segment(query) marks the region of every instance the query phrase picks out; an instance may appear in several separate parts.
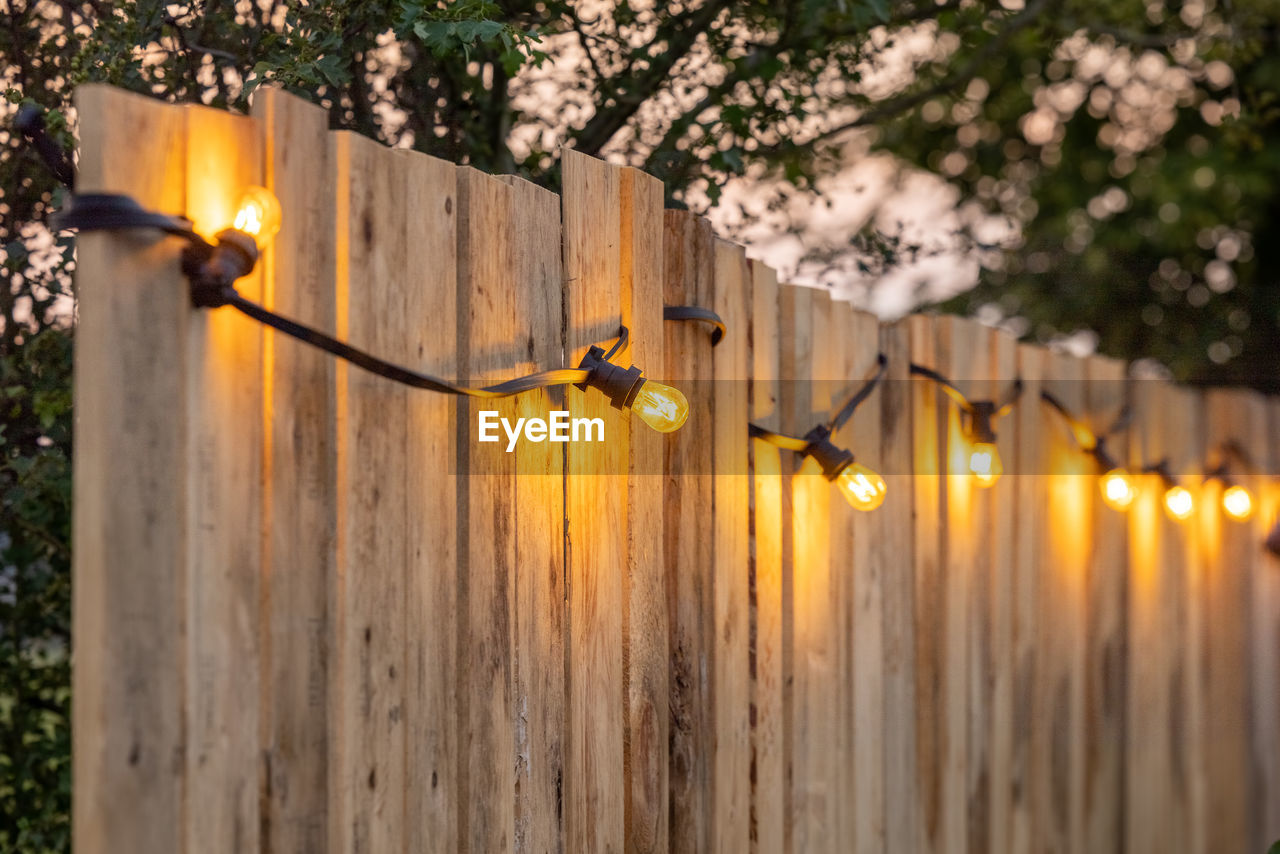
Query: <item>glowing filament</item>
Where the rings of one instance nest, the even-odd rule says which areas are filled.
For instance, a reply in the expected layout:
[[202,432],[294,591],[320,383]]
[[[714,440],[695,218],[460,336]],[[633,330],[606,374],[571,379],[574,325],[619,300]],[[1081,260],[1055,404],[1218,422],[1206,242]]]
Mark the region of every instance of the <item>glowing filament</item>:
[[852,463],[844,468],[836,478],[836,485],[852,507],[861,511],[873,511],[882,504],[887,490],[885,482],[879,474],[859,463]]
[[1100,488],[1104,502],[1113,509],[1119,511],[1127,510],[1133,502],[1136,496],[1136,490],[1128,473],[1123,469],[1116,468],[1106,473],[1100,481]]
[[1252,514],[1253,504],[1251,495],[1247,489],[1238,485],[1233,485],[1224,491],[1221,498],[1222,509],[1233,519],[1242,522],[1248,520]]
[[648,379],[643,385],[631,405],[632,411],[654,430],[664,433],[670,433],[680,428],[686,421],[688,414],[688,402],[684,395],[676,389]]
[[969,465],[970,472],[974,474],[980,486],[989,487],[994,484],[1003,472],[1002,462],[997,447],[991,443],[981,442],[974,445],[970,454]]
[[1194,500],[1192,494],[1185,488],[1181,486],[1174,486],[1167,489],[1164,496],[1165,509],[1170,518],[1176,521],[1184,521],[1190,517],[1194,509]]
[[234,228],[252,237],[260,250],[266,247],[281,227],[281,207],[275,196],[268,190],[262,187],[250,186],[245,189],[237,205],[237,211],[233,224]]

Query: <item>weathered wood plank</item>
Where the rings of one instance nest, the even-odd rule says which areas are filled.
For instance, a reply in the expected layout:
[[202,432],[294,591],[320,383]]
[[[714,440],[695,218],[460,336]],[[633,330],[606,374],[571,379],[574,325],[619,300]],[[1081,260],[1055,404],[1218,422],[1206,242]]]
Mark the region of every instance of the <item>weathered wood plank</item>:
[[[943,474],[946,470],[944,430],[949,402],[931,381],[916,380],[911,383],[911,416],[915,509],[913,529],[915,660],[915,784],[923,822],[918,831],[918,850],[935,854],[947,850],[945,841],[943,768],[948,749],[945,691],[949,681],[960,677],[949,672],[947,658],[947,597],[942,545],[945,532]],[[907,318],[910,361],[926,367],[936,367],[938,355],[934,318],[918,315]]]
[[[330,356],[268,330],[264,334],[265,462],[264,483],[264,610],[262,616],[262,736],[266,762],[263,799],[263,848],[287,853],[328,851],[329,664],[334,637],[329,604],[335,579],[336,473],[334,360]],[[335,292],[333,150],[325,111],[275,88],[256,92],[252,113],[263,126],[265,186],[275,194],[283,211],[281,229],[262,259],[265,304],[286,316],[328,331],[335,328]]]
[[1043,348],[1022,344],[1017,351],[1018,372],[1024,383],[1023,402],[1008,416],[1016,443],[1014,466],[1022,475],[1012,484],[1018,516],[1013,532],[1012,654],[1013,658],[1012,727],[1009,779],[1010,810],[1008,836],[1012,851],[1031,851],[1038,842],[1034,793],[1040,773],[1033,734],[1038,674],[1038,644],[1040,572],[1047,523],[1045,494],[1047,455],[1043,440],[1048,431],[1040,399],[1048,354]]
[[[666,508],[664,556],[670,637],[670,762],[669,771],[670,847],[676,851],[703,851],[711,849],[712,728],[709,662],[711,653],[712,543],[705,531],[712,515],[712,447],[708,439],[713,410],[710,389],[712,366],[710,339],[701,324],[667,323],[664,329],[665,374],[670,382],[684,390],[691,406],[685,427],[666,439],[664,503]],[[664,212],[664,301],[673,305],[709,305],[713,294],[714,244],[709,222],[684,212]]]
[[[1257,558],[1252,578],[1251,679],[1252,683],[1251,722],[1253,756],[1251,782],[1255,789],[1258,806],[1253,818],[1253,849],[1263,850],[1280,837],[1280,728],[1274,725],[1280,718],[1280,573],[1280,557],[1267,553]],[[1264,472],[1272,476],[1261,493],[1261,511],[1256,518],[1255,537],[1266,538],[1280,521],[1280,487],[1273,476],[1280,471],[1280,399],[1268,400],[1268,421],[1266,439],[1271,454],[1263,458]]]
[[[1251,574],[1265,570],[1258,547],[1259,533],[1254,524],[1235,521],[1222,510],[1223,483],[1211,481],[1200,492],[1202,506],[1198,521],[1199,563],[1203,570],[1200,593],[1204,617],[1201,679],[1191,689],[1203,699],[1204,717],[1202,766],[1192,773],[1203,781],[1207,821],[1200,844],[1200,851],[1252,850],[1250,815],[1261,807],[1251,781],[1250,684]],[[1267,411],[1262,396],[1241,390],[1208,390],[1204,395],[1206,458],[1211,466],[1223,460],[1224,444],[1235,442],[1254,466],[1266,460]],[[1232,482],[1250,489],[1256,503],[1258,482],[1234,456],[1225,457]]]
[[[516,452],[514,535],[516,543],[514,617],[515,701],[515,852],[551,852],[564,850],[564,832],[559,792],[564,773],[565,701],[565,667],[564,452],[560,444],[522,442]],[[511,219],[507,231],[514,246],[508,287],[516,312],[518,338],[512,339],[511,371],[518,375],[559,367],[563,357],[561,343],[563,283],[559,197],[519,178],[503,177],[511,187]],[[516,398],[517,416],[548,419],[550,411],[563,409],[563,388],[525,393]]]
[[[835,851],[838,838],[838,705],[840,686],[837,674],[838,610],[833,598],[830,540],[832,485],[821,474],[820,468],[811,458],[804,458],[791,479],[792,508],[793,642],[792,730],[788,746],[792,759],[792,788],[793,846],[795,851]],[[782,326],[782,375],[798,380],[782,386],[784,430],[793,435],[803,435],[815,424],[826,419],[831,408],[830,384],[813,380],[831,378],[823,375],[830,342],[830,297],[825,291],[788,285],[780,289]]]
[[[971,444],[965,434],[961,411],[951,402],[944,413],[945,427],[943,457],[947,471],[942,483],[945,530],[943,554],[942,659],[945,674],[940,695],[940,717],[943,734],[940,756],[940,851],[952,852],[980,851],[984,846],[986,782],[982,763],[985,734],[986,699],[980,688],[985,662],[986,623],[981,594],[986,588],[988,567],[982,559],[980,531],[984,523],[986,494],[968,472]],[[974,381],[986,375],[986,330],[966,318],[940,317],[934,327],[938,340],[934,369],[958,384],[971,399],[991,399],[986,382]]]
[[[855,852],[878,852],[887,850],[886,804],[886,729],[884,584],[889,556],[880,544],[883,505],[877,511],[852,513],[852,548],[845,562],[851,618],[850,637],[852,644],[851,666],[842,672],[851,692],[846,730],[851,739],[851,750],[843,757],[852,776],[851,801],[845,805]],[[849,395],[857,391],[876,369],[876,359],[880,351],[879,320],[871,314],[852,312],[836,314],[847,340],[844,346],[846,372],[844,388],[837,390],[833,406],[843,406]],[[883,385],[861,404],[850,421],[837,435],[837,444],[852,451],[857,461],[880,473],[884,470],[883,450],[877,436],[882,424]]]
[[[77,851],[164,854],[184,851],[183,757],[188,746],[184,719],[187,558],[187,360],[191,312],[186,285],[178,266],[180,243],[148,235],[93,233],[78,237],[76,283],[79,314],[76,337],[72,611],[75,665],[73,672],[73,845]],[[82,192],[125,192],[150,209],[179,213],[186,209],[186,110],[103,86],[86,85],[75,92],[80,131],[77,185]]]
[[[783,533],[789,522],[784,516],[783,500],[782,455],[791,453],[759,440],[751,442],[751,461],[753,474],[752,557],[752,584],[751,717],[752,763],[751,852],[784,851],[785,747],[783,736],[783,687],[786,680],[783,661]],[[751,309],[748,319],[752,366],[751,421],[771,430],[780,430],[780,400],[778,291],[777,272],[759,262],[751,262]]]
[[712,439],[713,447],[713,606],[711,630],[713,641],[714,811],[712,830],[712,851],[741,854],[749,849],[750,775],[749,571],[748,460],[748,343],[746,331],[749,306],[749,270],[743,249],[719,240],[715,245],[712,306],[728,327],[726,335],[712,352],[714,387]]
[[[568,445],[566,506],[569,565],[568,718],[565,787],[566,851],[619,851],[623,849],[625,818],[624,756],[623,579],[627,564],[626,543],[627,450],[629,429],[647,429],[626,413],[613,409],[601,393],[568,389],[567,405],[575,416],[604,419],[604,443]],[[616,336],[620,322],[620,170],[568,149],[562,153],[566,352],[570,364],[577,364],[590,344]]]
[[[406,467],[405,663],[403,668],[405,736],[405,845],[412,852],[452,852],[458,850],[458,749],[456,735],[458,675],[456,464],[451,436],[455,425],[455,405],[445,396],[411,389],[407,394]],[[405,158],[405,203],[411,215],[402,218],[406,244],[405,308],[408,364],[429,373],[451,378],[457,374],[457,169],[452,164],[415,152],[399,151],[396,155]]]
[[[1017,502],[1018,485],[1027,475],[1018,466],[1018,422],[1011,412],[997,423],[997,445],[1007,472],[989,491],[986,557],[990,564],[989,613],[989,647],[986,689],[989,693],[990,718],[987,733],[987,764],[989,780],[985,787],[988,800],[987,850],[997,852],[1011,851],[1013,796],[1012,781],[1016,668],[1014,637],[1016,574],[1015,532],[1023,514]],[[1017,343],[1011,335],[996,331],[990,335],[990,393],[998,397],[1007,393],[1018,374]],[[1024,394],[1014,408],[1039,408],[1039,398]]]
[[[258,845],[259,733],[259,621],[262,530],[261,483],[263,420],[262,326],[232,310],[195,312],[188,329],[188,503],[187,543],[190,572],[186,599],[187,667],[187,844],[189,851],[256,851]],[[245,186],[262,184],[261,128],[255,120],[195,106],[188,113],[187,213],[200,233],[211,236],[234,222],[238,197]],[[251,301],[261,299],[262,270],[236,281],[238,291]]]
[[[1064,853],[1082,850],[1084,746],[1083,730],[1086,601],[1091,535],[1093,481],[1089,461],[1081,452],[1064,420],[1035,401],[1040,417],[1038,435],[1045,465],[1040,486],[1047,498],[1041,569],[1038,577],[1036,671],[1032,718],[1032,809],[1037,844],[1045,850]],[[1078,415],[1085,411],[1084,365],[1079,359],[1053,353],[1044,360],[1044,387]]]
[[[627,500],[628,536],[625,584],[625,622],[627,687],[626,752],[626,850],[631,854],[666,851],[669,844],[668,788],[669,696],[668,647],[669,629],[663,549],[665,518],[662,483],[665,436],[635,423],[629,433],[630,455]],[[623,321],[632,332],[631,360],[656,379],[664,380],[663,263],[663,188],[661,182],[633,168],[621,172],[621,280]]]
[[[463,852],[512,852],[515,832],[514,585],[516,561],[514,455],[505,453],[505,443],[478,444],[478,412],[491,411],[514,422],[519,404],[515,398],[472,401],[458,406],[458,548],[458,737],[459,835]],[[513,209],[513,190],[508,184],[467,167],[458,171],[458,375],[471,384],[489,384],[519,375],[512,367],[525,353],[526,330],[517,309],[513,240],[508,229]]]
[[[406,646],[405,574],[409,559],[406,537],[386,534],[406,531],[406,434],[409,422],[405,387],[341,363],[337,368],[339,501],[335,666],[335,792],[338,804],[330,816],[338,848],[359,852],[393,850],[403,846],[405,758],[404,677]],[[357,346],[400,364],[417,358],[411,347],[406,298],[410,276],[404,212],[408,161],[373,141],[345,131],[335,137],[337,174],[337,306],[339,335]]]
[[[1084,850],[1101,854],[1119,854],[1124,848],[1123,820],[1125,728],[1124,694],[1127,655],[1125,641],[1128,517],[1104,504],[1098,486],[1098,477],[1107,473],[1091,462],[1090,492],[1093,537],[1088,571],[1086,659],[1084,675],[1085,754],[1084,803],[1085,815]],[[1126,363],[1095,356],[1086,362],[1086,409],[1091,427],[1100,436],[1114,424],[1127,398]],[[1121,453],[1116,462],[1126,466],[1127,434],[1123,432],[1106,438],[1107,448]]]
[[880,394],[879,460],[887,488],[884,505],[874,515],[880,526],[874,533],[873,557],[882,576],[884,665],[885,851],[925,851],[924,795],[917,781],[917,633],[915,610],[915,548],[913,512],[917,484],[937,478],[917,478],[912,475],[915,451],[912,406],[913,396],[925,392],[925,384],[909,382],[908,366],[911,359],[908,321],[881,327],[880,346],[888,360],[888,371]]

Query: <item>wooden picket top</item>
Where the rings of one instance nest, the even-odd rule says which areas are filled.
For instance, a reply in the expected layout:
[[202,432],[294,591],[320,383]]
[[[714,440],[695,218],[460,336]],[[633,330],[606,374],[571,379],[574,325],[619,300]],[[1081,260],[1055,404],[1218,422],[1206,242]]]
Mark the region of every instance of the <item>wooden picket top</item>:
[[[909,852],[922,854],[1263,851],[1280,836],[1280,561],[1260,547],[1280,512],[1280,402],[1243,390],[1195,390],[1129,377],[1126,364],[1099,357],[1080,359],[1023,343],[966,319],[917,315],[887,325],[814,289],[788,285],[689,212],[662,211],[662,185],[642,172],[563,151],[561,194],[328,129],[324,111],[276,90],[260,90],[247,118],[86,85],[78,93],[81,191],[126,192],[154,210],[186,214],[208,235],[229,223],[240,188],[261,183],[281,200],[285,222],[241,294],[407,367],[476,384],[577,364],[588,347],[630,327],[631,343],[616,359],[685,392],[691,415],[680,432],[659,435],[594,391],[567,386],[479,402],[415,391],[325,355],[229,310],[191,309],[175,241],[139,234],[88,234],[79,240],[75,463],[73,829],[76,851],[193,852]],[[747,421],[798,436],[826,420],[871,374],[883,352],[889,377],[833,438],[889,484],[885,504],[871,514],[852,510],[809,459],[747,435]],[[1100,433],[1130,404],[1134,418],[1108,445],[1133,472],[1162,458],[1198,503],[1186,523],[1166,518],[1158,476],[1135,475],[1139,496],[1126,514],[1103,504],[1097,468],[1040,393],[1049,391]],[[970,441],[958,406],[932,382],[908,376],[910,361],[949,375],[971,399],[998,399],[1021,377],[1022,398],[996,426],[1006,474],[988,490],[966,473]],[[529,419],[560,411],[603,421],[604,442],[479,442],[479,412]],[[1253,490],[1257,512],[1243,524],[1220,511],[1221,484],[1203,478],[1231,441],[1246,460],[1231,475]],[[663,304],[713,308],[728,326],[717,347],[706,323],[663,321]]]

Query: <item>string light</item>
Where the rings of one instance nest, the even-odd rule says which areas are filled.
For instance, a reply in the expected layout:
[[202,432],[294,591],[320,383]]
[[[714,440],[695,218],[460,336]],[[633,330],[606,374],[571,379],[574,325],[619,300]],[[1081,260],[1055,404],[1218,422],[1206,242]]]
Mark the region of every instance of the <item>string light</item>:
[[58,227],[82,232],[147,228],[181,237],[188,242],[182,254],[182,270],[188,279],[193,306],[208,308],[228,306],[283,333],[387,379],[416,388],[441,393],[487,399],[511,396],[536,389],[573,384],[584,390],[594,388],[605,394],[616,409],[633,408],[639,418],[659,432],[672,432],[684,424],[688,414],[688,400],[676,389],[644,378],[638,366],[623,369],[610,361],[626,349],[629,333],[622,325],[615,343],[608,351],[593,345],[577,368],[545,371],[483,387],[469,387],[396,365],[285,317],[239,295],[233,283],[253,271],[260,251],[280,228],[281,208],[269,190],[252,186],[243,193],[235,217],[236,227],[221,230],[211,243],[193,230],[190,220],[147,211],[126,195],[82,194],[74,196],[71,207],[59,218]]
[[936,382],[962,411],[964,434],[969,443],[968,469],[981,487],[991,487],[1003,473],[1003,464],[997,447],[994,420],[1008,414],[1022,393],[1022,379],[1015,379],[1003,401],[998,402],[987,400],[970,401],[950,380],[933,370],[913,363],[910,367],[910,373]]
[[801,453],[817,463],[826,479],[834,483],[847,502],[856,510],[871,511],[882,505],[888,489],[883,478],[869,467],[855,461],[852,451],[836,446],[830,437],[847,422],[857,408],[883,379],[887,369],[887,357],[883,354],[878,354],[876,372],[827,423],[815,426],[802,439],[766,429],[755,424],[748,424],[749,435],[774,445]]
[[1220,498],[1220,506],[1227,516],[1238,522],[1246,522],[1251,518],[1254,510],[1254,502],[1252,494],[1248,489],[1231,478],[1229,471],[1229,460],[1235,459],[1246,471],[1252,471],[1253,467],[1243,448],[1236,441],[1226,441],[1218,447],[1219,463],[1206,473],[1204,480],[1205,484],[1216,480],[1224,488]]
[[1095,459],[1104,473],[1098,483],[1104,503],[1113,509],[1122,512],[1132,505],[1137,495],[1137,490],[1130,473],[1107,452],[1105,445],[1106,437],[1125,429],[1130,422],[1131,410],[1127,405],[1123,407],[1116,419],[1103,436],[1098,436],[1086,425],[1071,413],[1064,403],[1047,391],[1041,391],[1041,400],[1051,406],[1067,421],[1074,439],[1082,451]]
[[1164,459],[1156,463],[1146,467],[1143,472],[1158,474],[1164,486],[1163,502],[1166,514],[1171,519],[1178,522],[1183,522],[1190,518],[1195,508],[1195,500],[1190,490],[1180,485],[1170,472],[1168,459]]

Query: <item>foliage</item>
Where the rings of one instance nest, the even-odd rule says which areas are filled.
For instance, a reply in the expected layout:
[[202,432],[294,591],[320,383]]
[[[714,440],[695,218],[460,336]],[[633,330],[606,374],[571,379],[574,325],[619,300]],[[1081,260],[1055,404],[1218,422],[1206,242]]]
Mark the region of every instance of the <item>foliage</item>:
[[[951,305],[992,313],[1039,339],[1089,328],[1107,353],[1155,356],[1182,378],[1277,383],[1272,361],[1280,343],[1277,219],[1277,15],[1261,0],[1107,3],[1100,0],[678,0],[662,4],[568,0],[194,0],[185,3],[11,0],[0,31],[6,128],[21,103],[43,106],[53,137],[69,149],[75,120],[70,94],[80,82],[103,81],[166,99],[244,111],[257,86],[277,84],[329,108],[332,124],[493,172],[514,172],[554,187],[560,145],[630,163],[665,179],[671,203],[707,209],[735,176],[769,188],[761,216],[787,219],[795,194],[817,194],[851,157],[885,152],[949,181],[961,194],[961,245],[985,261],[979,286]],[[67,847],[67,574],[70,432],[71,244],[43,226],[63,194],[12,130],[0,133],[0,396],[0,585],[0,630],[4,671],[0,696],[0,847],[37,851]],[[866,227],[813,255],[871,281],[930,252],[874,216]]]

